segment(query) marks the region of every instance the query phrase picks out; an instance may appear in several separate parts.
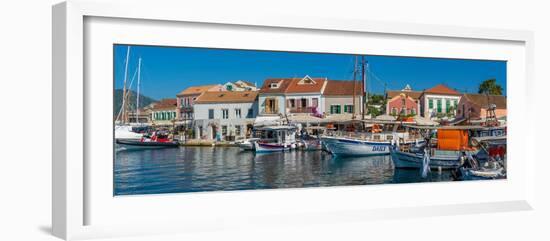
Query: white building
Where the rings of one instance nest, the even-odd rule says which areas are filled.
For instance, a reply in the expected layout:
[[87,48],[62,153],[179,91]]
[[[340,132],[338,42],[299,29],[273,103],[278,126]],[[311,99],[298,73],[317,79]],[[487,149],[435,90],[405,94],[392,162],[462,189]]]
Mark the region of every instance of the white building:
[[452,115],[456,115],[456,110],[462,94],[457,91],[446,86],[442,84],[440,84],[432,88],[425,90],[420,98],[421,104],[421,111],[424,117],[433,119],[439,116],[443,116],[448,114]]
[[254,91],[226,91],[222,92],[206,92],[199,96],[194,103],[194,134],[195,138],[211,140],[233,140],[245,138],[251,134],[254,121],[258,113],[258,108],[257,100],[258,92]]
[[276,78],[266,79],[259,93],[259,107],[260,115],[271,115],[303,113],[309,114],[313,114],[317,113],[321,114],[325,112],[325,105],[323,101],[322,94],[327,82],[327,78],[313,78],[306,76],[303,78]]
[[226,91],[257,91],[257,88],[255,84],[242,80],[237,80],[239,81],[232,82],[228,82],[223,85],[223,89]]
[[152,122],[157,125],[172,125],[176,118],[177,114],[177,106],[176,99],[163,99],[158,102],[152,104],[152,106],[150,110],[151,116],[150,118]]

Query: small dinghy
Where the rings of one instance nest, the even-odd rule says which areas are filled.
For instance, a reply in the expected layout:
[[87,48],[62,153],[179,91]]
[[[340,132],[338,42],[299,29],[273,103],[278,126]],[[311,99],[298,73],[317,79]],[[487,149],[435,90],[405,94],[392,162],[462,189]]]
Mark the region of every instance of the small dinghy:
[[506,178],[506,171],[501,161],[497,161],[492,157],[487,161],[482,164],[476,159],[471,156],[467,156],[461,160],[462,164],[457,170],[452,173],[454,180],[485,180],[502,179]]

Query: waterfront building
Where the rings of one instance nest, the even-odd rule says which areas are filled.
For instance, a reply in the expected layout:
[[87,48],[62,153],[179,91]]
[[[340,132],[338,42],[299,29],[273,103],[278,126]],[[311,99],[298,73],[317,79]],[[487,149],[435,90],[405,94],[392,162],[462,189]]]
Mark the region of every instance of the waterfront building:
[[258,113],[257,91],[223,91],[221,92],[206,92],[199,96],[194,102],[194,134],[194,138],[210,140],[233,140],[242,139],[250,136],[254,121]]
[[271,78],[264,81],[263,85],[259,91],[258,102],[259,106],[258,107],[260,115],[278,115],[285,114],[285,107],[286,109],[285,100],[285,91],[288,86],[293,80],[293,78]]
[[463,94],[461,99],[458,104],[457,113],[457,119],[480,120],[487,118],[488,111],[491,106],[494,107],[495,118],[502,118],[507,116],[506,97],[501,95],[470,94]]
[[287,114],[307,114],[322,115],[325,111],[322,95],[327,83],[327,78],[313,78],[306,76],[303,78],[294,78],[287,87],[285,93],[286,110]]
[[[356,82],[354,87],[354,81],[347,81],[327,80],[326,88],[324,88],[322,101],[324,102],[324,115],[354,114],[354,105],[356,109],[355,115],[360,115],[362,111],[363,107],[362,103],[363,99],[361,87],[361,82]],[[354,102],[354,96],[353,91],[355,87],[355,105]]]
[[420,116],[421,103],[420,98],[423,92],[419,91],[413,91],[411,87],[407,84],[402,90],[391,90],[387,91],[386,96],[387,101],[386,108],[386,114],[397,116],[397,115],[406,116],[410,115],[415,116]]
[[184,122],[188,120],[193,120],[193,105],[196,99],[202,94],[209,91],[223,91],[222,85],[216,84],[214,85],[192,86],[182,91],[176,95],[177,99],[177,120]]
[[257,91],[257,88],[255,84],[242,80],[237,80],[239,81],[232,82],[228,82],[223,85],[223,89],[226,91]]
[[312,78],[308,76],[301,78],[276,78],[266,79],[262,87],[259,92],[259,110],[261,115],[284,115],[293,113],[312,114],[317,114],[321,115],[325,110],[322,95],[327,82],[327,78]]
[[436,119],[440,118],[444,116],[455,116],[457,107],[462,95],[462,94],[455,90],[443,84],[439,84],[429,89],[424,90],[420,98],[420,105],[423,118],[424,117],[432,119]]
[[152,102],[151,104],[142,108],[140,108],[139,112],[135,111],[130,111],[128,114],[129,122],[132,123],[150,123],[152,115],[151,116],[153,104]]
[[177,101],[174,97],[169,99],[163,99],[158,102],[154,103],[151,109],[151,122],[156,125],[172,125],[176,119],[177,115]]

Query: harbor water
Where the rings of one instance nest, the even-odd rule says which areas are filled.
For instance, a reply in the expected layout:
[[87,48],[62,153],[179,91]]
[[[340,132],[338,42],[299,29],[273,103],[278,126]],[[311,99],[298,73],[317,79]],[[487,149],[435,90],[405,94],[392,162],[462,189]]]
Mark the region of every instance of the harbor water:
[[293,188],[377,184],[445,181],[452,181],[450,171],[432,171],[427,178],[421,178],[419,169],[395,169],[390,155],[380,156],[339,158],[322,151],[299,151],[258,154],[248,151],[242,151],[236,147],[180,147],[178,148],[128,151],[124,150],[116,152],[114,166],[114,195],[177,193],[211,191],[251,190],[256,189]]

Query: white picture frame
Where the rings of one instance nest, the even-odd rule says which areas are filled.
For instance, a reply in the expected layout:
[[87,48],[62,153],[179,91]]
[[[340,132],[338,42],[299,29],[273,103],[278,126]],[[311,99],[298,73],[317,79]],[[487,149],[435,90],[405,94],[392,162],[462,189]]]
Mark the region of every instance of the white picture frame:
[[[53,6],[53,119],[52,218],[53,234],[64,239],[74,239],[157,233],[188,232],[242,225],[251,221],[260,226],[283,220],[290,225],[302,222],[322,223],[349,220],[369,220],[390,217],[412,217],[522,210],[532,210],[534,201],[534,128],[528,124],[529,108],[520,108],[532,98],[533,75],[533,33],[528,31],[504,30],[402,23],[360,21],[345,19],[306,18],[280,15],[242,16],[212,16],[186,7],[184,3],[155,1],[150,3],[102,2],[73,0]],[[200,27],[185,29],[189,31],[212,31],[243,31],[253,35],[260,31],[264,35],[297,34],[333,37],[355,35],[359,38],[373,36],[408,41],[441,41],[442,45],[432,45],[431,57],[446,57],[483,58],[480,54],[511,62],[508,75],[510,119],[509,136],[509,160],[521,160],[521,165],[511,165],[512,170],[507,180],[487,183],[464,183],[380,185],[365,187],[346,187],[301,189],[269,191],[221,192],[202,194],[157,195],[123,198],[106,197],[105,183],[87,172],[94,168],[99,174],[113,171],[84,159],[90,152],[86,137],[94,127],[87,126],[90,117],[89,110],[96,108],[88,102],[97,92],[89,94],[87,89],[102,89],[99,85],[86,82],[86,68],[95,68],[94,61],[87,62],[86,35],[104,32],[101,28],[85,29],[89,19],[108,19],[99,24],[111,24],[111,20],[135,24],[153,23],[147,27],[163,36],[160,27],[165,24],[180,28],[199,23]],[[407,202],[369,198],[369,207],[362,208],[365,193],[381,195],[411,196],[420,191],[429,193],[445,190],[445,185],[450,185],[460,193],[465,193],[467,197],[458,199],[426,200],[412,198]],[[155,39],[129,34],[119,37],[130,44],[146,44],[177,45],[178,41],[161,37]],[[282,201],[272,210],[262,210],[253,203],[276,201],[281,196],[297,200],[293,202]],[[310,200],[322,200],[329,196],[335,197],[334,202],[350,200],[344,209],[321,202],[312,204]],[[312,51],[330,50],[322,46],[311,46],[309,50],[302,46],[285,46],[284,43],[275,48]],[[132,208],[151,208],[151,212],[140,213],[158,225],[154,225],[137,216],[130,217]],[[222,205],[208,212],[200,211],[207,205],[215,206],[221,199],[235,206],[233,212]],[[458,48],[451,57],[437,50],[447,47],[452,43]],[[191,209],[185,215],[194,219],[192,223],[172,210]],[[381,52],[390,55],[404,55],[406,41],[400,50]],[[107,31],[101,39],[107,42],[114,41]],[[237,211],[244,209],[244,204],[252,211],[239,214]],[[254,49],[273,49],[259,44]],[[112,215],[113,222],[106,222],[107,215]],[[90,216],[100,217],[97,222],[90,220]],[[494,190],[494,195],[486,194],[487,190]],[[351,50],[334,49],[335,53]],[[365,53],[375,50],[364,48]],[[209,43],[209,47],[215,47],[216,43]],[[484,47],[486,52],[475,50]],[[115,27],[129,27],[123,24]],[[417,53],[411,50],[411,57]],[[358,197],[355,201],[349,197]],[[237,44],[229,46],[237,48]]]

